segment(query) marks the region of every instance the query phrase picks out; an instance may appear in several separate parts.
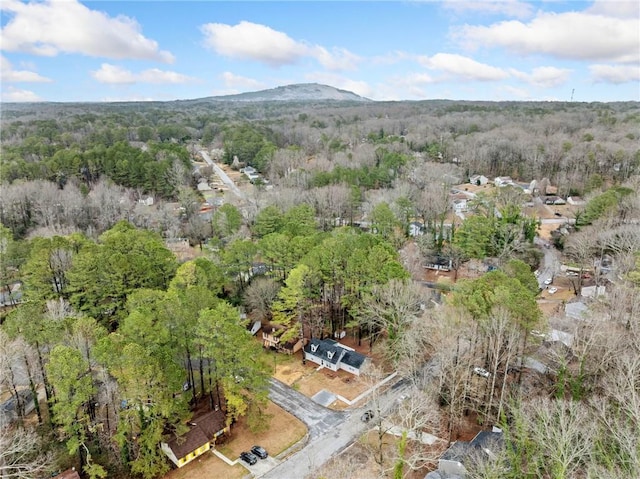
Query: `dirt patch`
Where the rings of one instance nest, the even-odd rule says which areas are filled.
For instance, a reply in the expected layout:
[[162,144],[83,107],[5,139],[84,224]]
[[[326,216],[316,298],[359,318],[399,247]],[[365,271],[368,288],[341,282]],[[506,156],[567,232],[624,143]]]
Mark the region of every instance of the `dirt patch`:
[[[217,448],[230,459],[235,460],[242,451],[249,450],[252,446],[257,444],[262,446],[272,455],[277,455],[289,448],[303,438],[307,432],[307,428],[302,422],[273,403],[269,401],[266,413],[270,416],[268,428],[264,432],[254,433],[248,428],[246,417],[242,418],[232,426],[231,438]],[[220,477],[213,474],[211,477]]]
[[230,466],[211,452],[207,452],[201,456],[181,468],[173,470],[164,476],[164,479],[203,479],[207,478],[232,479],[240,479],[247,475],[247,470],[241,465]]
[[553,240],[551,235],[553,231],[555,231],[563,225],[560,224],[543,224],[539,226],[537,232],[541,239],[549,241]]
[[[345,371],[340,370],[335,372],[327,369],[322,369],[310,375],[306,376],[295,383],[295,387],[304,395],[311,397],[323,389],[344,397],[349,400],[352,400],[368,389],[367,383],[361,378]],[[334,403],[329,407],[341,407]]]

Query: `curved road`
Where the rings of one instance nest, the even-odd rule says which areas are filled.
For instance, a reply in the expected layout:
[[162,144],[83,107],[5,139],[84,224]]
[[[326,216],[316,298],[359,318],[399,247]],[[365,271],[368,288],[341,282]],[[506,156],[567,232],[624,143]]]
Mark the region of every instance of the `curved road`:
[[334,411],[318,404],[292,388],[275,379],[271,379],[269,396],[272,401],[304,422],[309,431],[310,440],[312,440],[328,431],[344,421],[348,414],[342,412]]
[[[306,423],[310,432],[309,442],[299,451],[286,459],[280,464],[261,477],[268,479],[285,479],[292,478],[301,479],[316,471],[326,462],[349,445],[367,429],[375,426],[380,418],[368,423],[362,422],[360,418],[364,408],[356,409],[345,412],[336,412],[319,405],[291,388],[276,380],[271,379],[270,397],[274,402]],[[402,393],[408,388],[407,380],[399,380],[379,396],[379,409],[384,413],[390,410]]]

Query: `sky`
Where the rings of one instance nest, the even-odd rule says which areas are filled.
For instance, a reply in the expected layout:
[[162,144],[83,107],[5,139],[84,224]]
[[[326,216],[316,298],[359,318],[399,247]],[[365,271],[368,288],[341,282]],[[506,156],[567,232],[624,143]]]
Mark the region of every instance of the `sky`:
[[6,102],[52,101],[59,102],[97,102],[189,99],[262,90],[295,83],[321,83],[350,91],[373,100],[421,100],[432,99],[512,101],[640,101],[640,2],[615,0],[577,1],[550,0],[531,2],[521,0],[361,1],[162,1],[0,0],[0,56],[1,101]]

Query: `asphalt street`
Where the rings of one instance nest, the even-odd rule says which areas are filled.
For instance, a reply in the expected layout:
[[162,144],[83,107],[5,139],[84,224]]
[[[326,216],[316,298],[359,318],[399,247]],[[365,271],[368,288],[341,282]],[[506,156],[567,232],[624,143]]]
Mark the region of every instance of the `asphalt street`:
[[[292,478],[301,479],[316,471],[332,457],[344,449],[367,430],[377,425],[379,417],[367,423],[359,419],[368,406],[343,412],[332,411],[317,404],[299,393],[276,380],[272,380],[270,395],[272,400],[307,424],[310,431],[309,441],[304,448],[294,454],[262,477],[266,479],[285,479]],[[400,380],[386,390],[379,398],[379,408],[384,414],[397,404],[397,399],[409,389],[408,381]]]

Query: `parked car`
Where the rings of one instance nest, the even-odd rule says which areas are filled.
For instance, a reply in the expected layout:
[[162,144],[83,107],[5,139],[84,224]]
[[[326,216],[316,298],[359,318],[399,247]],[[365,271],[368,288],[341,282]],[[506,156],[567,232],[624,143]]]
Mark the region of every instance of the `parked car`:
[[553,278],[548,278],[544,280],[544,284],[547,285],[548,285],[552,284],[553,280]]
[[250,452],[244,451],[240,453],[240,459],[249,464],[250,465],[254,465],[256,464],[258,460],[256,456],[252,453]]
[[552,287],[548,289],[548,293],[551,294],[555,294],[558,290],[558,288],[556,287]]
[[490,372],[483,368],[478,367],[474,367],[473,372],[476,374],[485,378],[489,378],[491,374],[490,373]]
[[367,422],[373,418],[374,416],[374,412],[371,410],[366,410],[361,417],[361,419],[363,422]]
[[265,449],[258,445],[254,445],[251,449],[251,453],[260,458],[261,459],[265,459],[268,457],[268,453]]

